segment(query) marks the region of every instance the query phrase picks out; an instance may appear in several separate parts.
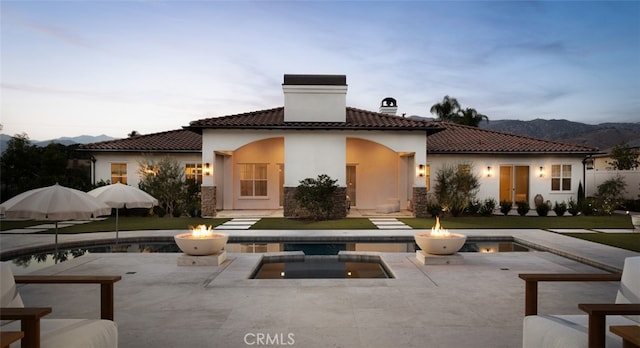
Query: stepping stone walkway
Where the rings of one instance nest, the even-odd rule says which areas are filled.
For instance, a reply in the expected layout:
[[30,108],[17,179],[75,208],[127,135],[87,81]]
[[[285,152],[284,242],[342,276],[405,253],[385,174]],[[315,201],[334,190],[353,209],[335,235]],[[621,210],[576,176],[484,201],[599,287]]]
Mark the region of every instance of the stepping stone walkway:
[[247,230],[255,223],[261,219],[259,218],[234,218],[222,224],[215,227],[214,230]]
[[407,225],[395,218],[369,218],[370,221],[379,229],[412,229],[411,227]]

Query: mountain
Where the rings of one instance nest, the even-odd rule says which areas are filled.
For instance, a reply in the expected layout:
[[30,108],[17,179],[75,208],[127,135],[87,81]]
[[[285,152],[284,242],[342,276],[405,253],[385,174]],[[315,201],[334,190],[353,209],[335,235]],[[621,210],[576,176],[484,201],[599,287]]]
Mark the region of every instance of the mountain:
[[521,135],[573,144],[589,146],[605,150],[623,142],[627,142],[631,146],[637,146],[640,141],[640,123],[604,123],[593,125],[565,120],[553,120],[536,119],[530,121],[508,120],[492,120],[480,123],[480,128]]
[[[33,145],[44,147],[51,143],[59,143],[67,146],[74,144],[85,144],[104,141],[116,139],[118,138],[108,136],[103,134],[104,135],[94,136],[84,135],[73,137],[63,137],[44,141],[30,140]],[[5,134],[0,134],[0,153],[4,152],[7,146],[7,142],[13,137]]]

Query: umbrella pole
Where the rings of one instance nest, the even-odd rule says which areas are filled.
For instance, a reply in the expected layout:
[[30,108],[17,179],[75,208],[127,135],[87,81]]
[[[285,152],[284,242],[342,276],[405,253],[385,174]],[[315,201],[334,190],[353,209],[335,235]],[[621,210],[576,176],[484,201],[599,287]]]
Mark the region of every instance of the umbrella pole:
[[58,221],[55,221],[55,248],[54,259],[54,263],[57,264],[58,248]]
[[119,221],[119,208],[116,208],[116,246],[118,245],[119,235],[119,231],[118,227]]

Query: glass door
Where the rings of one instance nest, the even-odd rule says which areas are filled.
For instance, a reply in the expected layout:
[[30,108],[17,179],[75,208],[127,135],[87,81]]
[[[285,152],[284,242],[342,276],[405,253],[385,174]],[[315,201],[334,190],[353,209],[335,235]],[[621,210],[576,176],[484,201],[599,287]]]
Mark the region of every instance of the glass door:
[[528,201],[529,189],[529,166],[500,166],[500,181],[499,196],[500,201],[507,201],[513,203],[521,201]]
[[350,202],[351,206],[356,206],[356,165],[347,165],[346,170],[346,179],[347,183],[346,194],[350,198]]

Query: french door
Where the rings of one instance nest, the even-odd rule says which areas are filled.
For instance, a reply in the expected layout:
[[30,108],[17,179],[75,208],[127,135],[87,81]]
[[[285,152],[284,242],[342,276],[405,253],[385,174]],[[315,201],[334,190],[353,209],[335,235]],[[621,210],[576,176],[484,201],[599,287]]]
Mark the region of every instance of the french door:
[[514,203],[521,201],[529,202],[529,166],[508,166],[500,166],[500,186],[499,191],[500,201],[506,201]]

